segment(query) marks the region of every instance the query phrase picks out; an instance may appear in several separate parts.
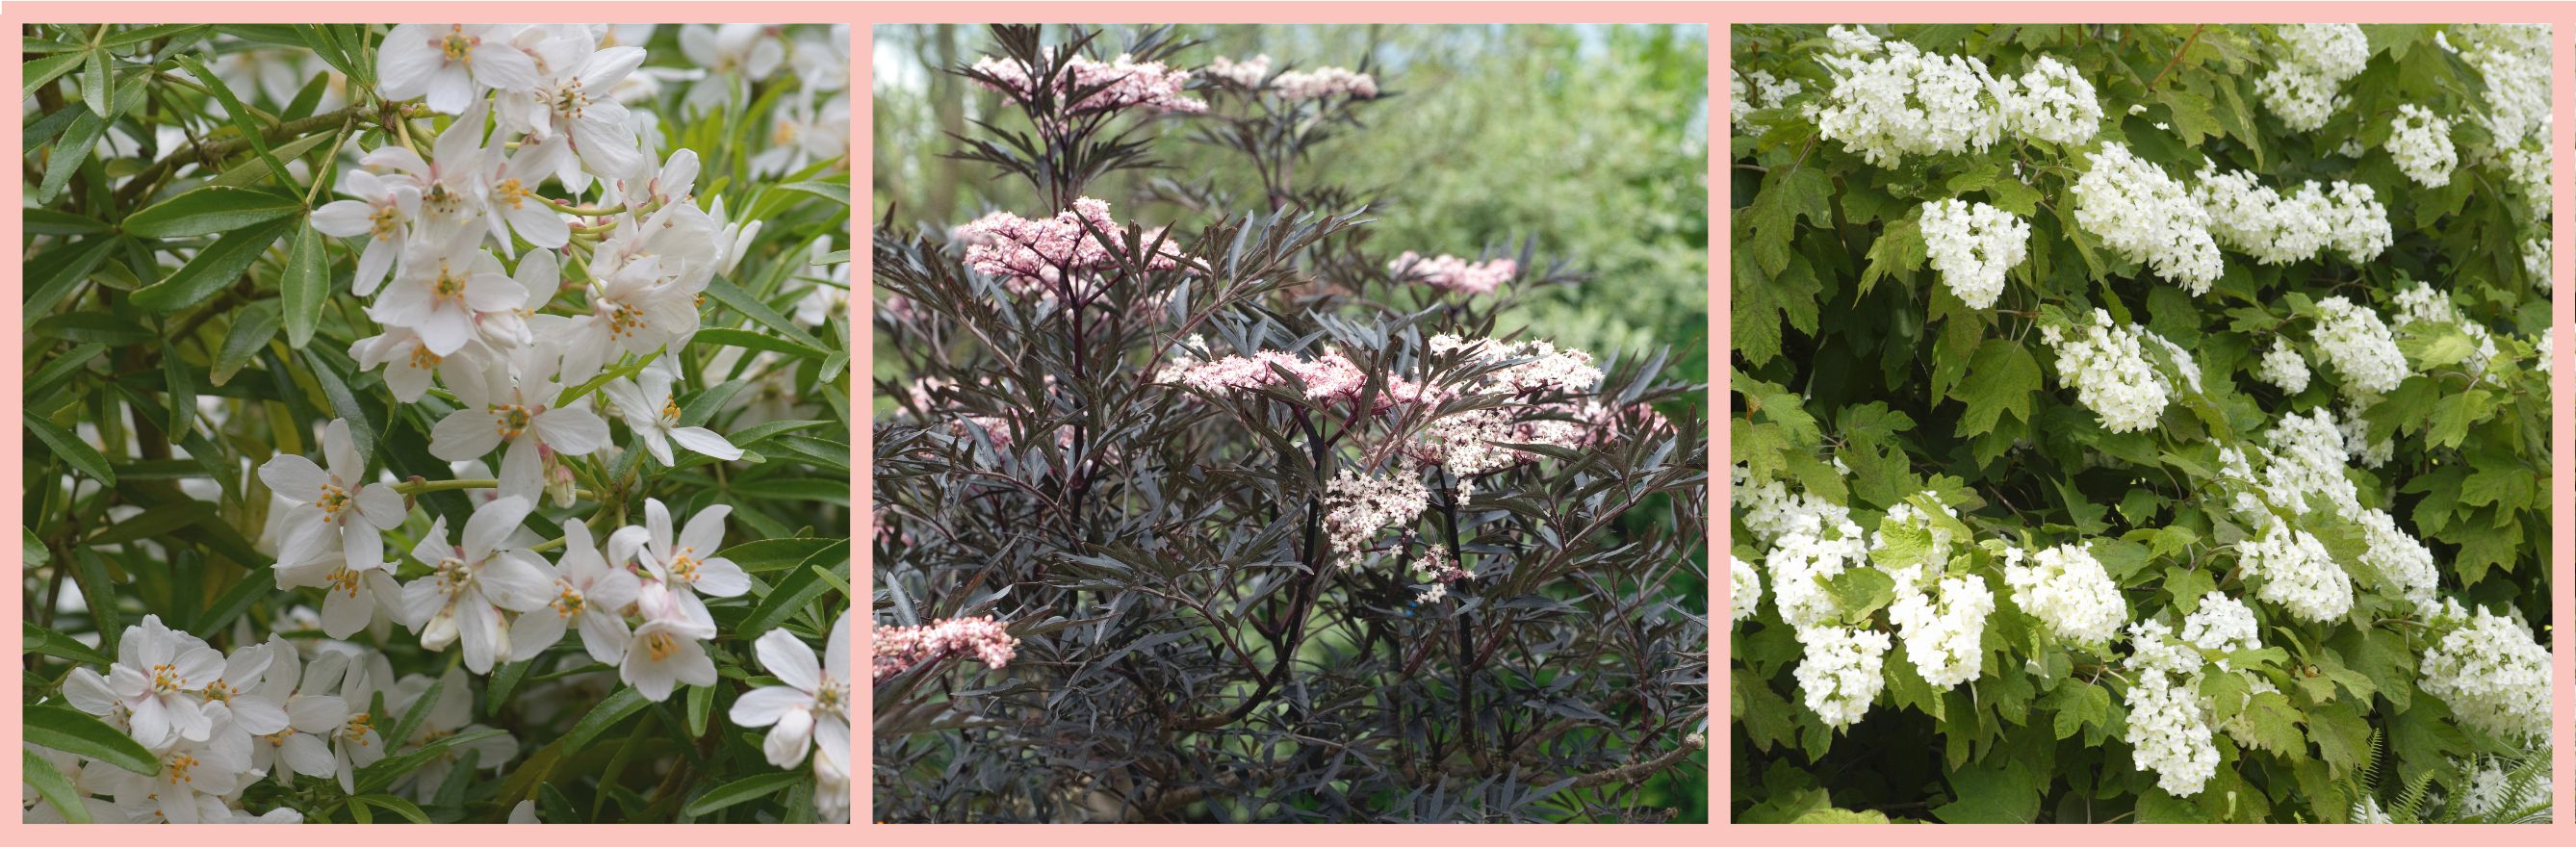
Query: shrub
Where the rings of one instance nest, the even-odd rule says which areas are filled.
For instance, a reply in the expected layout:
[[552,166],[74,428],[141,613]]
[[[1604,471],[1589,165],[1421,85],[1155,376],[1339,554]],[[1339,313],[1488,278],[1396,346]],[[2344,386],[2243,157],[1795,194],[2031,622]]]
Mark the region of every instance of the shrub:
[[[1048,45],[1036,27],[995,27],[993,54],[952,71],[1002,93],[1021,117],[985,119],[957,153],[1043,198],[1035,215],[998,211],[957,227],[876,233],[877,327],[902,376],[879,384],[900,408],[877,422],[875,816],[886,821],[1072,821],[1651,820],[1671,818],[1637,789],[1649,777],[1703,767],[1705,628],[1702,599],[1673,589],[1700,579],[1706,454],[1697,387],[1664,378],[1660,353],[1594,357],[1537,339],[1497,337],[1496,321],[1526,295],[1577,277],[1527,250],[1462,257],[1462,244],[1372,244],[1365,196],[1335,183],[1332,161],[1308,155],[1325,136],[1366,131],[1361,119],[1397,82],[1355,70],[1257,58],[1178,68],[1192,49],[1165,30],[1144,30],[1113,51],[1098,31],[1070,30]],[[1091,195],[1110,173],[1146,170],[1177,139],[1242,156],[1258,179],[1240,185],[1177,172],[1113,203]]]
[[809,821],[848,815],[848,420],[846,234],[846,34],[814,28],[405,25],[29,26],[28,284],[25,712],[30,820],[134,822]]
[[1731,676],[1736,820],[2229,821],[2382,819],[2440,796],[2459,819],[2516,819],[2548,799],[2512,773],[2550,757],[2549,569],[2549,52],[2546,26],[1743,26],[1733,42],[1735,196]]

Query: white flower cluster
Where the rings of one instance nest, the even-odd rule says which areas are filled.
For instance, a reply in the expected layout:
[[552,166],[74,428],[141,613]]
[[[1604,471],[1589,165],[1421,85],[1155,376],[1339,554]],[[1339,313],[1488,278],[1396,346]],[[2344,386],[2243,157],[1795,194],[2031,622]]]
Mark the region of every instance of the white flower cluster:
[[2453,26],[2450,33],[2460,36],[2460,57],[2478,71],[2485,86],[2485,108],[2471,111],[2468,118],[2487,130],[2488,144],[2473,153],[2473,160],[2502,167],[2507,177],[2523,193],[2535,218],[2549,217],[2555,149],[2549,141],[2553,122],[2550,24],[2474,24]]
[[2306,389],[2311,374],[2304,360],[2284,339],[2276,338],[2273,344],[2259,360],[2259,365],[2255,373],[2259,379],[2282,389],[2289,394],[2298,394]]
[[2290,527],[2275,517],[2259,538],[2240,541],[2236,546],[2248,576],[2259,582],[2258,598],[2282,607],[2298,619],[2315,624],[2338,620],[2350,611],[2354,599],[2351,579],[2314,535]]
[[1928,203],[1922,208],[1920,228],[1929,264],[1938,272],[1954,294],[1974,309],[1990,308],[2004,288],[2006,273],[2026,259],[2030,224],[2007,212],[1983,203],[1972,203],[1954,198]]
[[2206,704],[2196,691],[2203,659],[2190,646],[2173,640],[2167,625],[2152,620],[2132,627],[2133,654],[2124,661],[2134,676],[2123,698],[2129,714],[2123,741],[2131,746],[2136,767],[2158,774],[2158,787],[2178,797],[2197,795],[2215,773],[2219,758]]
[[1732,622],[1740,623],[1757,615],[1762,597],[1761,577],[1754,565],[1730,555],[1729,577],[1730,581],[1730,605]]
[[2525,241],[2522,265],[2539,290],[2545,294],[2551,292],[2553,287],[2552,273],[2554,256],[2551,237],[2543,236]]
[[2275,54],[2275,66],[2257,81],[2256,89],[2268,108],[2293,131],[2310,132],[2321,128],[2331,115],[2347,103],[2339,88],[2363,70],[2371,51],[2366,36],[2359,26],[2350,24],[2294,24],[2280,26],[2277,31],[2282,42]]
[[2098,131],[2103,114],[2094,86],[2071,66],[2047,55],[2039,55],[2002,100],[2007,123],[2015,132],[2029,138],[2070,146],[2089,141]]
[[1418,473],[1406,469],[1378,477],[1345,468],[1332,481],[1323,500],[1327,509],[1323,524],[1337,562],[1348,564],[1367,552],[1378,533],[1388,528],[1409,526],[1428,507],[1429,491]]
[[1747,125],[1754,112],[1779,108],[1790,98],[1804,92],[1803,84],[1796,79],[1782,78],[1762,69],[1745,73],[1730,66],[1730,121],[1735,130],[1756,138],[1764,131],[1764,127]]
[[2362,509],[2354,520],[2362,526],[2368,547],[2360,559],[2363,564],[2400,591],[2404,598],[2419,608],[2431,607],[2439,579],[2432,553],[2421,541],[2398,527],[2392,514],[2382,509]]
[[2279,508],[2297,515],[2309,512],[2308,497],[2321,496],[2343,515],[2359,511],[2358,488],[2345,473],[2349,456],[2347,441],[2329,410],[2318,407],[2305,414],[2292,413],[2281,416],[2267,436],[2271,449],[2259,452],[2266,461],[2260,482],[2266,499]]
[[2394,390],[2408,375],[2410,369],[2390,330],[2377,313],[2342,296],[2334,296],[2316,303],[2319,313],[2311,338],[2316,349],[2341,378],[2346,391],[2376,396]]
[[2551,680],[2553,661],[2551,650],[2537,642],[2524,624],[2481,608],[2466,611],[2453,599],[2441,621],[2455,626],[2424,654],[2420,666],[2422,689],[2443,699],[2461,723],[2497,736],[2515,739],[2539,737],[2548,733],[2554,704]]
[[1803,658],[1792,674],[1799,685],[1806,705],[1829,727],[1840,729],[1861,721],[1884,684],[1884,657],[1892,643],[1887,633],[1831,625],[1802,631]]
[[2371,441],[2371,426],[2365,415],[2377,404],[2379,398],[2365,395],[2348,395],[2343,399],[2344,416],[2338,426],[2345,439],[2345,448],[2351,459],[2365,467],[2375,469],[2381,467],[2394,456],[2394,436]]
[[2446,186],[2450,181],[2452,172],[2458,165],[2458,155],[2450,139],[2451,123],[2430,110],[2411,104],[2400,104],[2385,146],[2400,170],[2412,181],[2428,187]]
[[2488,372],[2488,366],[2499,353],[2490,329],[2461,315],[2449,295],[2436,289],[2429,283],[2420,282],[2413,288],[2401,291],[2394,298],[2399,308],[2395,321],[2395,327],[2403,328],[2419,324],[2444,324],[2456,326],[2475,346],[2474,352],[2460,364],[2470,375],[2482,377],[2491,384],[2500,384],[2500,377]]
[[1994,608],[1993,595],[1983,578],[1972,574],[1942,578],[1934,585],[1902,593],[1889,607],[1889,617],[1920,675],[1934,687],[1946,689],[1977,678],[1982,670],[1982,643],[1986,621]]
[[2081,545],[2067,544],[2038,551],[2028,556],[2032,563],[2023,565],[2024,553],[2015,547],[2006,553],[2005,579],[2017,606],[2040,621],[2059,637],[2080,644],[2105,644],[2130,620],[2128,604],[2097,558]]
[[2288,195],[2262,185],[2256,175],[2246,170],[2219,172],[2214,163],[2205,163],[2191,194],[2207,213],[2210,233],[2219,245],[2252,257],[2262,264],[2282,264],[2310,259],[2331,247],[2356,264],[2376,259],[2394,240],[2385,209],[2369,185],[2336,180],[2329,189],[2310,180]]
[[1905,157],[1986,150],[2009,131],[2032,139],[2072,145],[2090,139],[2098,129],[2101,111],[2093,86],[2069,66],[2050,57],[2041,56],[2022,77],[1997,76],[1978,58],[1926,52],[1906,42],[1884,41],[1862,30],[1837,28],[1831,32],[1837,50],[1818,57],[1834,78],[1834,85],[1809,110],[1824,138],[1837,141],[1876,166],[1893,167]]
[[2186,617],[2181,638],[2199,649],[2228,653],[2259,648],[2259,626],[2251,608],[2235,597],[2211,593],[2202,597],[2196,610]]
[[2535,368],[2540,374],[2547,375],[2552,373],[2554,353],[2554,331],[2544,331],[2534,345],[2534,351],[2537,357]]
[[1858,525],[1845,520],[1818,533],[1798,532],[1783,537],[1771,550],[1763,563],[1771,575],[1774,601],[1784,621],[1803,635],[1809,629],[1819,628],[1836,618],[1837,606],[1826,582],[1853,566],[1867,562],[1867,547]]
[[2042,327],[2043,340],[2055,350],[2060,383],[2076,388],[2079,401],[2096,413],[2106,431],[2131,432],[2155,427],[2170,396],[2168,381],[2147,358],[2142,347],[2142,329],[2115,325],[2107,310],[2095,309],[2093,325],[2070,331],[2051,325]]
[[2131,260],[2145,263],[2158,277],[2177,284],[2195,296],[2206,292],[2224,270],[2218,247],[2210,232],[2211,216],[2184,185],[2170,176],[2159,166],[2134,156],[2120,143],[2106,142],[2092,153],[2089,167],[2073,186],[2076,224],[2100,238],[2107,248]]

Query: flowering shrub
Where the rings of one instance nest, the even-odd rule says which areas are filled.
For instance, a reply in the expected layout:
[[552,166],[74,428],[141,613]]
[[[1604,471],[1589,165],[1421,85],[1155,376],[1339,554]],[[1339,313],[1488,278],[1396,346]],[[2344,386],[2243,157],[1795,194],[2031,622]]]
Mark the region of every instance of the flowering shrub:
[[1734,817],[1741,821],[2149,821],[2546,820],[2551,703],[2549,625],[2549,52],[2546,26],[1750,26],[1735,30],[1731,639]]
[[[1704,767],[1706,627],[1699,596],[1706,470],[1699,387],[1664,377],[1663,357],[1565,349],[1503,328],[1525,293],[1579,281],[1560,264],[1451,244],[1373,245],[1361,195],[1333,182],[1331,163],[1306,154],[1326,134],[1353,131],[1395,84],[1362,68],[1305,69],[1264,55],[1218,62],[1158,29],[1112,49],[1097,31],[995,27],[989,55],[953,70],[1001,94],[1009,114],[985,116],[959,154],[1027,187],[1037,207],[876,232],[876,317],[891,408],[876,421],[875,817],[901,821],[1237,821],[1662,820],[1676,815],[1645,800],[1640,783]],[[1242,155],[1259,184],[1147,170],[1156,151],[1182,141]],[[1127,176],[1154,176],[1135,197],[1102,197]]]
[[35,27],[28,29],[28,308],[26,568],[26,820],[115,822],[802,821],[847,819],[849,798],[847,275],[846,32],[819,27],[411,25]]

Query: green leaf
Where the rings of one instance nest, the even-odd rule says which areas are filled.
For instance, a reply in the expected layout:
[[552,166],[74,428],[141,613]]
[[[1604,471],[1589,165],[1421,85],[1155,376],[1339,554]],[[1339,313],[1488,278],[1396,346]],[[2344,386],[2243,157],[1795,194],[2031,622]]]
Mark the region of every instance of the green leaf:
[[836,202],[843,206],[851,205],[851,187],[845,182],[804,181],[777,185],[776,189],[802,192]]
[[209,378],[213,386],[221,387],[259,355],[279,329],[279,300],[266,299],[253,302],[234,313],[233,320],[210,371]]
[[90,54],[83,52],[66,52],[28,61],[22,67],[23,78],[22,99],[33,99],[38,91],[84,63]]
[[417,749],[384,759],[361,769],[356,781],[359,793],[373,793],[381,790],[403,775],[443,756],[449,755],[451,750],[488,739],[508,736],[507,731],[491,728],[469,730],[435,740]]
[[720,275],[711,279],[705,292],[710,298],[764,326],[788,342],[813,349],[819,356],[824,348],[790,320],[734,285],[731,281]]
[[2023,761],[2001,756],[1999,761],[1987,762],[1953,773],[1949,780],[1956,800],[1932,809],[1933,816],[1946,823],[2020,824],[2034,822],[2038,814],[2043,786]]
[[194,500],[175,500],[166,504],[150,508],[124,520],[110,523],[81,543],[86,546],[103,546],[147,539],[160,539],[177,530],[217,516],[218,508],[216,503]]
[[95,151],[107,128],[106,122],[96,113],[84,108],[50,150],[36,197],[37,203],[49,205],[55,201],[72,176]]
[[304,207],[301,198],[269,190],[215,186],[206,186],[177,195],[136,212],[124,220],[123,227],[128,234],[148,238],[183,238],[230,232],[297,213]]
[[218,102],[224,107],[235,129],[244,137],[282,183],[292,184],[285,178],[288,170],[273,153],[268,142],[254,123],[249,111],[221,77],[210,73],[195,56],[183,52],[175,58],[180,62],[213,93]]
[[114,78],[109,70],[107,54],[102,50],[91,50],[84,56],[84,67],[79,83],[82,103],[92,112],[106,117],[111,120],[116,116],[110,96]]
[[2248,728],[2247,739],[2254,747],[2284,757],[2293,757],[2305,754],[2306,740],[2299,728],[2303,715],[2285,695],[2273,692],[2262,692],[2254,695],[2240,714]]
[[376,446],[377,426],[331,361],[320,355],[319,350],[306,350],[304,355],[311,373],[324,392],[334,414],[347,422],[352,442],[362,463],[373,462]]
[[823,358],[828,352],[815,347],[803,346],[756,332],[724,328],[704,328],[693,336],[692,343],[709,343],[784,354],[808,358]]
[[166,340],[161,345],[161,365],[163,373],[167,408],[166,432],[172,433],[174,439],[182,439],[193,430],[193,424],[197,409],[197,387],[184,359],[173,344]]
[[32,335],[69,341],[117,346],[141,345],[156,337],[152,330],[126,317],[97,311],[76,311],[51,315],[37,321],[30,329]]
[[773,794],[807,778],[807,774],[797,771],[787,771],[755,775],[731,782],[708,791],[691,800],[684,809],[684,813],[693,817],[706,815],[726,808]]
[[82,756],[138,774],[149,776],[159,774],[161,761],[148,750],[121,731],[90,715],[60,705],[30,705],[23,709],[25,728],[24,740],[29,743]]
[[749,541],[723,550],[717,556],[731,561],[747,572],[759,573],[786,569],[800,564],[825,550],[849,543],[842,539],[812,538],[785,538]]
[[1850,568],[1828,580],[1828,588],[1846,622],[1859,624],[1893,600],[1894,581],[1886,572],[1877,568]]
[[38,626],[31,622],[24,622],[21,648],[23,652],[53,656],[68,660],[75,664],[104,667],[112,663],[112,657],[65,634]]
[[110,487],[115,485],[115,477],[104,456],[80,438],[31,412],[22,412],[23,425],[29,434],[36,436],[52,454],[61,458],[72,467]]
[[645,707],[649,703],[640,692],[630,686],[619,688],[590,711],[555,743],[567,755],[580,752],[604,732]]
[[849,540],[836,538],[836,543],[812,554],[793,571],[781,580],[753,609],[735,629],[736,636],[746,640],[753,639],[784,622],[831,589],[832,585],[819,577],[823,572],[846,573],[849,563]]
[[159,312],[174,312],[201,304],[238,280],[292,225],[292,221],[272,221],[228,233],[200,252],[179,269],[160,282],[133,292],[130,300],[135,306]]
[[1960,418],[1958,434],[1964,437],[1991,432],[2004,414],[2008,414],[2026,424],[2032,421],[2033,400],[2041,387],[2040,367],[2026,348],[2012,340],[1997,338],[1982,343],[1970,360],[1966,376],[1950,389],[1949,396],[1967,405]]
[[284,323],[291,348],[301,350],[313,339],[323,309],[331,295],[332,282],[322,237],[307,220],[297,224],[280,285]]
[[33,749],[23,749],[22,754],[22,772],[25,783],[58,812],[66,823],[84,824],[93,822],[80,792],[74,788],[67,776]]

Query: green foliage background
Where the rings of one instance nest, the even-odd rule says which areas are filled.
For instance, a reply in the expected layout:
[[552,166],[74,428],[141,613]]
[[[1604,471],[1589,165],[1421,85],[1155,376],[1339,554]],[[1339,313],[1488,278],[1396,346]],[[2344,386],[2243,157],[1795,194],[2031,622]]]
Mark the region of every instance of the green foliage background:
[[[432,425],[455,404],[443,389],[405,405],[347,354],[353,341],[379,332],[349,288],[357,251],[305,225],[355,152],[399,143],[371,85],[381,26],[44,25],[26,29],[27,158],[21,187],[41,206],[26,209],[24,526],[25,718],[63,749],[116,762],[122,733],[52,701],[72,666],[105,667],[123,629],[150,613],[227,651],[279,635],[322,637],[287,625],[289,608],[320,605],[320,591],[278,589],[258,539],[272,499],[254,469],[278,452],[320,457],[320,423],[345,418],[370,472],[445,482],[451,467],[428,453]],[[751,453],[739,467],[695,457],[675,470],[654,464],[620,424],[621,458],[573,462],[600,502],[537,510],[526,526],[551,541],[565,518],[610,518],[641,526],[644,497],[662,498],[683,519],[717,503],[733,505],[723,554],[752,573],[752,594],[709,605],[726,637],[708,645],[723,679],[652,704],[583,656],[578,637],[478,680],[474,720],[511,731],[521,751],[498,780],[461,766],[430,802],[416,804],[381,788],[421,759],[398,755],[362,772],[358,797],[311,777],[284,789],[265,779],[244,800],[262,809],[292,804],[314,822],[501,820],[523,798],[548,822],[812,820],[810,770],[781,771],[762,760],[760,733],[731,725],[724,710],[752,684],[772,684],[752,658],[751,638],[781,625],[815,646],[849,607],[849,358],[845,317],[809,333],[780,317],[798,298],[787,282],[828,272],[810,264],[806,245],[819,235],[847,245],[847,162],[829,161],[773,181],[753,180],[747,161],[768,141],[768,115],[795,74],[784,71],[749,100],[693,122],[679,119],[679,86],[636,109],[662,115],[665,147],[699,151],[698,201],[724,198],[734,219],[768,222],[734,274],[710,287],[696,343],[674,351],[691,375],[678,398],[688,422],[718,428]],[[711,364],[725,343],[778,352],[806,418],[753,427],[734,408],[761,391],[751,355],[726,372]],[[453,538],[472,510],[468,491],[430,486],[384,547],[400,560],[442,515]],[[456,656],[425,652],[400,628],[383,648],[398,673],[437,676]],[[261,84],[235,91],[206,66],[294,67],[283,98]],[[649,66],[686,67],[675,26],[662,26],[649,46]],[[540,702],[513,702],[510,693],[569,679]],[[419,716],[377,712],[381,728],[422,726]],[[429,743],[424,756],[450,755],[471,733]],[[163,148],[158,127],[183,129],[185,142]],[[447,118],[411,117],[412,132],[424,133]],[[320,109],[326,90],[354,106]],[[147,755],[127,767],[158,768]]]
[[[1940,490],[1979,537],[2034,547],[2089,540],[2140,619],[2178,619],[2214,588],[2241,595],[2232,544],[2248,533],[2205,493],[2219,446],[2254,444],[2277,416],[2326,405],[2344,418],[2334,373],[2306,342],[2316,300],[2340,294],[2390,317],[2396,292],[2428,280],[2497,336],[2490,384],[2465,372],[2466,339],[2455,327],[2419,325],[2398,332],[2413,375],[2366,414],[2374,438],[2396,437],[2396,456],[2381,468],[2351,470],[2365,505],[2383,507],[2434,550],[2444,597],[2521,612],[2544,644],[2550,615],[2550,392],[2531,345],[2552,326],[2546,284],[2523,270],[2524,241],[2549,231],[2499,165],[2476,163],[2485,80],[2422,26],[2369,26],[2368,69],[2342,89],[2353,99],[2320,131],[2291,133],[2263,109],[2254,82],[2269,65],[2270,26],[1935,26],[1874,28],[1932,52],[1975,55],[2001,75],[2044,53],[2070,63],[2099,89],[2103,134],[2187,183],[2206,157],[2284,191],[2307,179],[2367,182],[2387,207],[2396,245],[2365,266],[2335,256],[2271,267],[2227,251],[2225,277],[2198,299],[2109,252],[2073,224],[2069,189],[2089,151],[2008,137],[1990,150],[1873,166],[1819,133],[1797,107],[1832,87],[1821,63],[1825,26],[1749,26],[1733,30],[1733,66],[1801,80],[1806,94],[1751,118],[1764,131],[1732,139],[1733,451],[1737,466],[1850,506],[1861,525],[1919,491]],[[2520,745],[2451,722],[2441,701],[2416,687],[2415,664],[2427,641],[2402,600],[2375,592],[2354,525],[2323,512],[2309,526],[2354,574],[2359,596],[2349,621],[2306,626],[2263,604],[2265,645],[2287,651],[2263,667],[2287,696],[2265,725],[2275,750],[2239,749],[2222,733],[2219,775],[2195,798],[2173,798],[2129,762],[2118,690],[2092,669],[2115,659],[2057,643],[2006,598],[1987,623],[1985,676],[1944,693],[1923,683],[1899,648],[1886,658],[1887,687],[1865,721],[1837,734],[1802,705],[1791,673],[1801,649],[1766,598],[1761,617],[1737,625],[1732,650],[1735,820],[1780,821],[1859,815],[1963,822],[2344,820],[2352,802],[2347,785],[2383,739],[2396,784],[2435,774],[2466,753],[2518,754]],[[2108,434],[2065,385],[2035,327],[2086,318],[2096,306],[2174,341],[2197,357],[2206,393],[2181,394],[2155,430]],[[2030,251],[1993,310],[1970,309],[1926,266],[1916,209],[1951,196],[1993,204],[2030,221]],[[2445,189],[2412,185],[2379,148],[2398,103],[2419,103],[2452,118],[2463,165]],[[2310,359],[2312,384],[2294,397],[2251,377],[2256,358],[2279,335]],[[1986,551],[1970,551],[1951,570],[1999,575]],[[1738,522],[1734,555],[1758,564],[1763,554]],[[2355,161],[2334,152],[2354,139],[2369,149]],[[1867,598],[1854,598],[1853,620],[1869,620]]]

